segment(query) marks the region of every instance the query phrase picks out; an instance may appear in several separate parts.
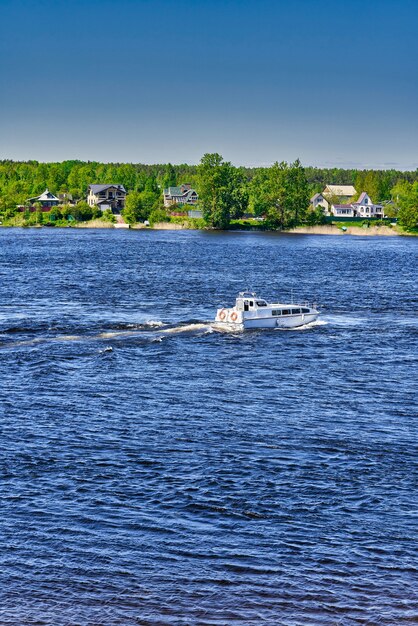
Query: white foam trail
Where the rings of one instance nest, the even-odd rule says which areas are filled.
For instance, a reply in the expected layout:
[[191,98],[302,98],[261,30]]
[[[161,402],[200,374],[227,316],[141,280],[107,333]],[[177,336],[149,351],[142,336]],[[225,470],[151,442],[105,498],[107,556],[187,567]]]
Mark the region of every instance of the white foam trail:
[[309,329],[313,327],[328,325],[329,322],[326,321],[322,319],[320,321],[319,319],[312,322],[305,324],[304,325],[292,328],[277,328],[276,330],[298,331],[303,330]]
[[335,326],[335,325],[350,326],[356,326],[360,324],[364,323],[368,320],[363,317],[359,317],[351,316],[343,314],[339,315],[327,315],[326,318],[325,323],[330,323]]
[[321,326],[328,325],[329,323],[329,322],[323,319],[318,319],[314,321],[303,326],[304,328],[309,327]]
[[[120,337],[128,337],[143,336],[148,334],[152,336],[155,333],[148,327],[153,326],[158,329],[158,336],[153,338],[153,342],[160,342],[166,336],[188,333],[196,333],[209,334],[215,332],[235,334],[241,334],[245,331],[241,328],[223,323],[209,322],[180,325],[169,328],[160,328],[166,324],[157,320],[149,320],[144,328],[128,330],[110,331],[104,332],[94,335],[59,335],[55,337],[36,338],[14,342],[10,344],[4,344],[3,348],[18,346],[27,346],[42,343],[81,341],[85,341],[101,339],[107,340]],[[331,322],[321,319],[305,325],[295,328],[283,328],[265,329],[268,330],[304,330],[312,327],[325,325]]]
[[213,322],[210,327],[212,331],[223,333],[242,333],[243,329],[234,325],[229,325],[225,322],[219,323]]
[[194,323],[182,326],[177,326],[172,328],[165,329],[159,332],[162,334],[174,334],[186,332],[192,332],[201,330],[210,331],[210,325],[206,323]]

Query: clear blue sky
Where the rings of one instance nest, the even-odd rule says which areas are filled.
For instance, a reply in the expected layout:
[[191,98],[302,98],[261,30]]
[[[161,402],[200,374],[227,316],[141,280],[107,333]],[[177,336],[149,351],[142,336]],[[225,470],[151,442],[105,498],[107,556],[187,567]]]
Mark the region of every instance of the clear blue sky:
[[75,158],[105,161],[160,163],[197,163],[204,152],[219,152],[234,164],[259,165],[299,157],[305,165],[353,167],[367,166],[412,169],[418,168],[418,0],[185,0],[0,0],[0,158],[50,160]]

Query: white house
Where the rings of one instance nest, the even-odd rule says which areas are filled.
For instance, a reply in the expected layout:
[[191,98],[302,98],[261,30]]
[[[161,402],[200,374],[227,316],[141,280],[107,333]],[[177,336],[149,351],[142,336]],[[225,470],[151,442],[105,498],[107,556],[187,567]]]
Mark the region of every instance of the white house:
[[198,195],[196,191],[192,189],[190,184],[185,183],[180,186],[174,187],[169,187],[168,189],[164,189],[164,206],[169,207],[174,204],[186,205],[195,205],[198,200]]
[[338,217],[351,217],[374,218],[380,218],[384,217],[384,213],[382,205],[374,204],[366,192],[362,192],[358,200],[350,204],[335,204],[331,205],[331,215]]
[[362,192],[359,198],[353,205],[357,217],[369,217],[380,218],[384,217],[384,213],[382,205],[373,203],[370,198],[366,192]]
[[109,209],[117,213],[118,213],[125,207],[126,195],[126,191],[123,185],[113,184],[104,185],[96,184],[90,184],[88,190],[87,202],[91,207],[98,206],[102,211]]
[[331,206],[330,202],[332,199],[337,197],[341,203],[341,205],[334,205],[335,207],[339,207],[339,214],[346,216],[349,215],[348,210],[351,205],[346,203],[357,193],[353,185],[327,185],[322,193],[318,193],[313,196],[310,201],[314,209],[320,206],[323,210],[325,215],[336,215]]
[[323,194],[319,193],[316,193],[310,200],[311,203],[314,209],[315,209],[319,206],[323,208],[325,212],[328,212],[329,206],[329,202],[324,198]]
[[340,217],[354,217],[355,215],[353,205],[349,204],[334,204],[336,205],[331,205],[331,213],[333,216]]

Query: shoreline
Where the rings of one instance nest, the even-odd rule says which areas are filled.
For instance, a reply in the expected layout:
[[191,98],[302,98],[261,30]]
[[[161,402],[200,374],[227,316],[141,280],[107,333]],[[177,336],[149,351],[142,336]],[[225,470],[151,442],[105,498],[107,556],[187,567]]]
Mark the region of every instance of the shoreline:
[[[281,231],[258,228],[231,228],[220,232],[251,232],[274,233],[304,235],[342,236],[343,235],[366,236],[382,236],[395,237],[413,235],[415,233],[404,233],[400,232],[395,228],[391,228],[388,226],[371,226],[366,228],[353,226],[347,227],[346,231],[341,230],[341,228],[335,225],[318,225],[316,226],[303,226]],[[173,223],[158,223],[148,229],[153,230],[203,230],[196,228],[194,229],[189,226],[184,226],[180,224]],[[134,225],[133,229],[139,228],[140,229],[146,227]]]
[[369,236],[387,236],[391,237],[395,236],[403,236],[403,234],[394,228],[390,228],[389,226],[371,226],[364,228],[360,226],[349,226],[344,232],[341,228],[334,225],[320,225],[316,226],[304,226],[291,229],[288,232],[292,234],[340,235]]
[[[289,235],[304,235],[341,236],[345,235],[369,237],[378,236],[391,237],[414,236],[418,236],[418,233],[410,232],[404,232],[395,227],[384,226],[370,226],[366,228],[354,226],[348,226],[344,232],[340,226],[332,225],[301,226],[284,231],[259,228],[230,228],[219,232],[243,232],[278,233]],[[190,222],[180,223],[162,222],[157,223],[152,226],[146,226],[140,223],[129,226],[126,230],[207,230],[192,226]],[[54,226],[58,229],[64,228],[79,229],[113,229],[118,230],[113,223],[106,221],[97,219],[89,222],[81,222],[67,226]],[[0,224],[0,228],[11,228],[34,229],[45,228],[50,229],[51,227],[40,225],[29,226]]]

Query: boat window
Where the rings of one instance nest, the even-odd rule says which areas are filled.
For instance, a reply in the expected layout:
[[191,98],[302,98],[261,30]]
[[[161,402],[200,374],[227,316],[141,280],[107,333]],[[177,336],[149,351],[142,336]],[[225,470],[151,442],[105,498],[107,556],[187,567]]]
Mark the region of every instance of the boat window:
[[260,307],[266,307],[267,305],[268,304],[264,301],[258,300],[260,301],[256,301],[257,306]]
[[282,311],[282,315],[288,315],[290,314],[290,310],[286,309],[283,309]]
[[249,310],[248,301],[244,301],[244,311],[248,311]]
[[303,313],[309,313],[310,311],[310,309],[306,308],[302,308],[301,311]]
[[274,309],[276,310],[272,310],[272,315],[275,316],[280,316],[282,313],[283,312],[279,309]]
[[293,314],[299,314],[301,313],[301,309],[299,308],[294,308],[296,309],[292,309],[291,312]]
[[254,305],[254,301],[250,301],[249,304],[250,307],[253,307]]

